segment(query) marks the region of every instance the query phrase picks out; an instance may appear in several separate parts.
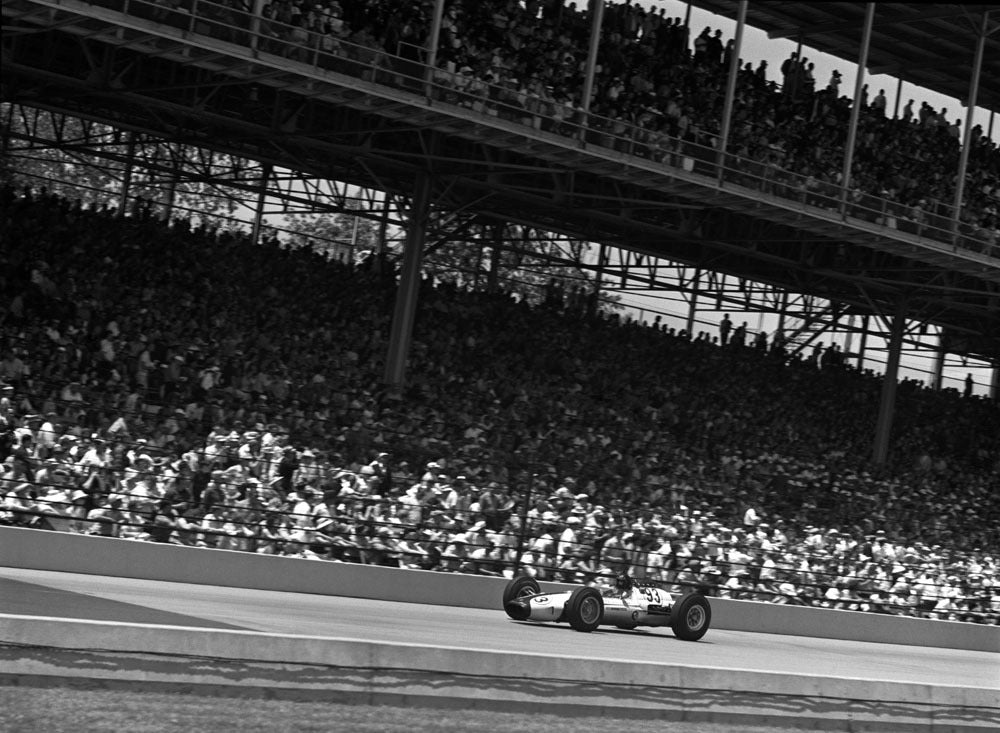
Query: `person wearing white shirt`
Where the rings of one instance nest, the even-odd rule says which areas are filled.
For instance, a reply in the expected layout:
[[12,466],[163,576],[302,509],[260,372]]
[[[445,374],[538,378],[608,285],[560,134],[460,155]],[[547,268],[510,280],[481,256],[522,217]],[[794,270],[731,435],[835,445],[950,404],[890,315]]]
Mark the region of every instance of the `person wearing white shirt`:
[[109,464],[109,458],[106,444],[102,441],[98,441],[87,450],[78,462],[78,466],[82,468],[103,468]]
[[51,453],[57,439],[55,424],[56,414],[51,412],[45,416],[45,420],[40,426],[36,435],[36,443],[39,456],[43,458],[48,457]]

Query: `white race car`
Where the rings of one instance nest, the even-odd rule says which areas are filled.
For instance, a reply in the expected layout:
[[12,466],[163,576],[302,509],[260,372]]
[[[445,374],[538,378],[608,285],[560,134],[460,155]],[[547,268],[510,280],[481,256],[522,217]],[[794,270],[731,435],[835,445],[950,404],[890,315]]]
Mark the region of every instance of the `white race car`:
[[555,622],[567,622],[577,631],[590,632],[601,626],[611,626],[623,629],[634,629],[640,626],[649,627],[670,626],[678,639],[696,641],[702,638],[710,627],[711,609],[706,597],[697,593],[686,594],[676,598],[655,585],[634,580],[626,576],[619,577],[614,586],[602,589],[584,585],[570,591],[543,593],[536,579],[526,576],[519,576],[508,582],[503,595],[503,608],[511,618],[520,621]]

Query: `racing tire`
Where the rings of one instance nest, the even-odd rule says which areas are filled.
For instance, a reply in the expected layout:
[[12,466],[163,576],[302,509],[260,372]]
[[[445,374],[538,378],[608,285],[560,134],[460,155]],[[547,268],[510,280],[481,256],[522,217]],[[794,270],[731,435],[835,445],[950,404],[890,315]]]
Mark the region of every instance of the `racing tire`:
[[540,587],[537,581],[533,578],[529,576],[519,576],[509,581],[503,592],[503,606],[508,616],[517,620],[524,620],[521,616],[511,612],[513,611],[507,605],[512,601],[523,597],[541,593]]
[[603,618],[604,610],[603,598],[598,590],[592,587],[581,587],[573,591],[565,606],[566,618],[573,629],[583,632],[591,632],[599,626]]
[[637,624],[626,624],[624,625],[617,625],[616,628],[623,630],[633,630],[639,627]]
[[673,608],[671,622],[671,626],[675,636],[681,640],[690,641],[696,641],[702,638],[709,629],[711,621],[711,609],[707,600],[702,594],[693,593],[684,596]]

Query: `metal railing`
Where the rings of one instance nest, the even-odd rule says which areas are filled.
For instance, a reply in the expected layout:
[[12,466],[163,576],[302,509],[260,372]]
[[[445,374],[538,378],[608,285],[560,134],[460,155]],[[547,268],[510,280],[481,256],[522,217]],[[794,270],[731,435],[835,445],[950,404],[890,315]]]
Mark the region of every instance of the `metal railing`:
[[490,118],[521,124],[536,134],[548,134],[581,149],[597,148],[663,168],[664,174],[693,174],[698,183],[745,192],[748,198],[764,195],[809,214],[830,218],[831,214],[844,223],[881,226],[888,237],[893,230],[949,246],[952,253],[961,250],[1000,259],[1000,245],[996,229],[986,229],[962,220],[951,205],[934,200],[915,207],[857,189],[845,190],[837,184],[785,170],[767,162],[728,154],[722,157],[714,147],[696,142],[691,138],[715,138],[712,134],[693,130],[686,139],[668,135],[648,123],[636,124],[624,119],[603,117],[548,98],[543,88],[493,84],[479,78],[392,55],[380,48],[358,44],[301,27],[289,25],[204,0],[189,0],[173,7],[143,0],[93,0],[94,4],[181,30],[185,38],[197,35],[250,48],[257,58],[278,57],[308,67],[314,73],[340,74],[419,95],[426,106],[461,109],[481,116],[486,123]]

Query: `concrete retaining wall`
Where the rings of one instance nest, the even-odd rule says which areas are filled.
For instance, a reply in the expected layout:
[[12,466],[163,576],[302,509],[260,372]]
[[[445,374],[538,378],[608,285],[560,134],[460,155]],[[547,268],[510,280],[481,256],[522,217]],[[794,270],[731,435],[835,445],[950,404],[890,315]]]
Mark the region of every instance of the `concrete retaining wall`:
[[[288,558],[219,550],[211,550],[43,531],[0,527],[0,566],[267,590],[308,593],[476,608],[497,608],[505,581],[494,578]],[[714,628],[839,639],[1000,652],[1000,627],[719,599],[711,599]],[[558,584],[542,584],[547,588],[559,588]]]

